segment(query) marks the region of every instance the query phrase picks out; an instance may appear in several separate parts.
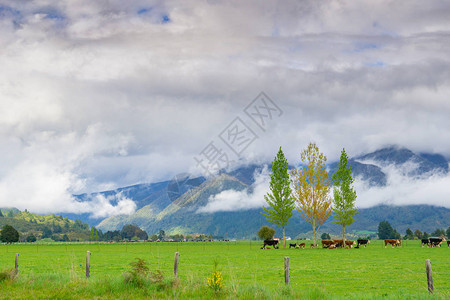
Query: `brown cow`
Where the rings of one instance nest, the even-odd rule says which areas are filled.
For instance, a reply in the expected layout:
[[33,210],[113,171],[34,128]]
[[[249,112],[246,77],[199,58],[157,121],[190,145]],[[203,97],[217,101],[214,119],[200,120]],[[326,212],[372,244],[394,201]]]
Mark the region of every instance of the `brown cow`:
[[[336,247],[342,247],[343,243],[343,240],[341,239],[339,240],[333,240],[334,244],[336,244]],[[351,248],[352,248],[352,247],[355,243],[355,241],[346,240],[345,243],[345,245]]]
[[303,248],[304,250],[305,246],[305,243],[301,243],[299,244],[294,248],[300,249],[298,248]]
[[321,241],[322,243],[322,247],[325,248],[329,248],[330,246],[335,244],[335,242],[331,240],[323,240]]
[[385,245],[385,249],[388,244],[389,244],[393,247],[401,246],[401,242],[400,239],[385,239],[384,241]]
[[355,241],[347,240],[345,242],[346,246],[349,246],[347,247],[352,248],[355,243],[356,245],[356,242]]

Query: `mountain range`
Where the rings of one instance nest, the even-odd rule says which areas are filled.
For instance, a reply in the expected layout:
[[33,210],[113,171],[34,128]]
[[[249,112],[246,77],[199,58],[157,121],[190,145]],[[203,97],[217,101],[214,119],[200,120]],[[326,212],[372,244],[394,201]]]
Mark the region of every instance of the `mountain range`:
[[[246,165],[229,172],[223,172],[211,178],[195,177],[185,174],[177,175],[171,180],[156,183],[140,184],[109,191],[90,194],[76,195],[77,201],[87,201],[96,195],[125,197],[134,201],[137,209],[134,214],[113,216],[103,219],[92,219],[88,215],[62,214],[73,219],[80,219],[104,231],[121,229],[125,224],[136,224],[150,234],[163,230],[168,233],[203,233],[221,237],[236,238],[254,238],[258,229],[263,225],[270,225],[261,214],[261,202],[250,205],[242,205],[248,198],[255,198],[259,185],[258,180],[267,170],[264,165]],[[447,159],[440,154],[416,153],[405,148],[392,146],[349,159],[353,177],[369,187],[382,188],[389,184],[389,170],[394,170],[407,178],[419,180],[435,176],[447,176],[449,167]],[[450,209],[425,205],[387,206],[382,204],[374,207],[360,209],[355,222],[348,229],[355,232],[376,232],[379,221],[388,220],[399,232],[403,232],[408,228],[431,232],[437,228],[447,228],[450,224]],[[294,210],[294,214],[286,229],[287,235],[296,236],[306,234],[311,230],[310,225],[302,220],[298,212]],[[324,232],[339,232],[340,228],[333,222],[332,216],[320,229]],[[328,167],[330,177],[337,168],[338,162],[331,162]],[[213,200],[227,201],[228,197],[239,201],[226,203],[222,202],[212,203]],[[208,209],[213,204],[219,206]]]

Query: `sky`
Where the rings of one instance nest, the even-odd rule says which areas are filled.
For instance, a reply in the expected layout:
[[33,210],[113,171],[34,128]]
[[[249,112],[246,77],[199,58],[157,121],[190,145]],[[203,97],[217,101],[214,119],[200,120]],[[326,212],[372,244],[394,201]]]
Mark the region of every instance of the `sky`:
[[[89,1],[85,0],[37,1],[0,0],[0,206],[13,206],[39,213],[67,211],[94,212],[103,216],[134,210],[132,201],[121,196],[117,199],[93,199],[88,206],[77,203],[71,195],[106,190],[139,183],[167,180],[182,172],[202,174],[206,157],[219,157],[225,165],[271,161],[281,145],[290,163],[299,163],[301,151],[314,141],[331,161],[336,161],[343,147],[351,157],[390,145],[399,145],[417,152],[439,153],[450,159],[450,54],[450,3],[443,1],[228,1]],[[372,190],[363,205],[380,203],[383,194]],[[440,196],[447,192],[445,182],[439,185]],[[119,206],[110,205],[111,200],[118,200]],[[417,191],[417,202],[424,202]],[[412,194],[409,184],[403,188]]]

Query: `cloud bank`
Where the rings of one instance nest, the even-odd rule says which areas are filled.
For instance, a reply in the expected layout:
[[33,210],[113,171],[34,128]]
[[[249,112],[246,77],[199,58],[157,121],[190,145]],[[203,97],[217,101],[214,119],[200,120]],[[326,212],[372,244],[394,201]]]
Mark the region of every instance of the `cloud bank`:
[[[448,192],[450,184],[450,174],[444,174],[440,172],[430,173],[420,177],[408,176],[408,173],[418,167],[411,162],[407,162],[399,166],[390,165],[380,166],[382,170],[387,176],[387,185],[381,187],[368,185],[369,183],[359,178],[355,178],[354,187],[357,193],[356,206],[361,209],[371,207],[382,204],[399,206],[404,205],[417,205],[424,204],[450,208],[450,196]],[[264,197],[269,191],[270,173],[266,167],[260,172],[255,171],[254,177],[256,182],[250,187],[242,191],[231,190],[226,190],[210,197],[207,205],[199,209],[198,212],[202,212],[211,213],[223,211],[235,211],[259,208],[266,204]],[[332,200],[333,195],[331,190],[330,197]]]
[[248,188],[241,191],[237,191],[232,189],[223,191],[215,195],[210,196],[209,201],[207,205],[197,210],[198,213],[212,213],[222,211],[235,211],[252,209],[262,207],[265,203],[264,197],[269,191],[270,174],[266,165],[264,168],[259,172],[255,170],[254,176],[255,182]]
[[424,177],[412,177],[405,175],[408,171],[403,168],[396,168],[392,166],[386,166],[381,168],[387,176],[387,185],[383,187],[369,187],[367,183],[360,180],[355,180],[355,187],[358,196],[356,202],[358,207],[363,208],[371,207],[377,205],[383,204],[390,205],[415,205],[424,204],[445,207],[450,209],[450,197],[449,193],[450,179],[450,174],[444,174],[440,173],[428,174]]

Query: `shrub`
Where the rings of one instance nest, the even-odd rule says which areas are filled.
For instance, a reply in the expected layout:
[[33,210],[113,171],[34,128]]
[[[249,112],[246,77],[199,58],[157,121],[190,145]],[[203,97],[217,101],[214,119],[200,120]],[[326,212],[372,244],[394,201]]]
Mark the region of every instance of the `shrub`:
[[216,270],[217,271],[213,271],[211,275],[208,277],[207,282],[208,280],[207,286],[217,292],[221,290],[223,286],[223,277],[221,272]]
[[149,269],[148,264],[145,260],[140,258],[135,258],[137,259],[129,264],[132,268],[131,270],[126,272],[123,274],[125,282],[139,286],[143,286],[148,277]]
[[8,281],[12,281],[13,280],[17,277],[17,273],[15,269],[10,269],[8,270],[4,270],[0,272],[0,282]]
[[223,287],[223,279],[222,272],[218,271],[217,268],[218,264],[218,260],[216,259],[215,258],[214,263],[213,271],[211,274],[207,279],[207,287],[212,289],[216,292],[219,292]]
[[148,283],[157,284],[155,283],[160,283],[164,281],[164,275],[162,271],[158,270],[151,272],[150,271],[148,262],[140,258],[136,258],[135,261],[131,262],[130,265],[133,268],[123,274],[125,283],[132,284],[141,287]]
[[321,235],[321,239],[324,240],[330,240],[331,238],[329,234],[330,233],[324,233]]
[[33,234],[30,234],[28,237],[27,235],[26,242],[36,242],[37,239],[36,238]]
[[257,234],[260,239],[269,240],[273,239],[274,233],[275,235],[275,231],[273,228],[266,226],[262,226],[259,230]]

